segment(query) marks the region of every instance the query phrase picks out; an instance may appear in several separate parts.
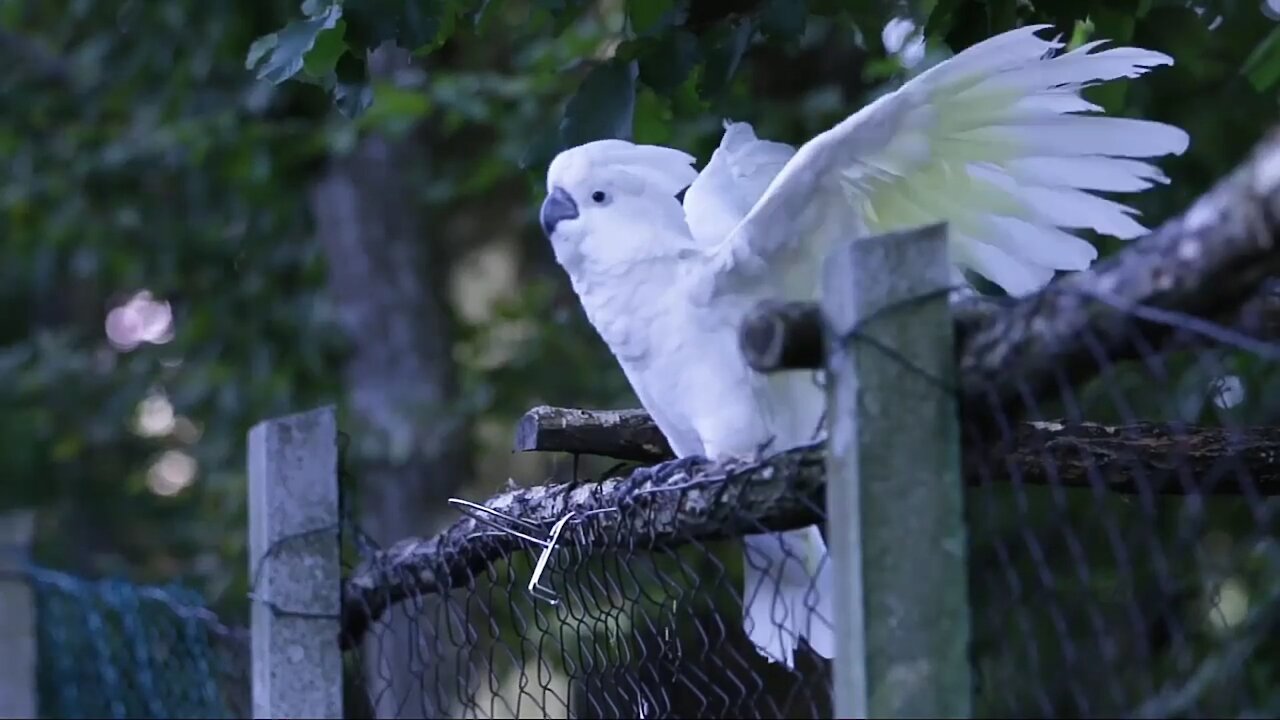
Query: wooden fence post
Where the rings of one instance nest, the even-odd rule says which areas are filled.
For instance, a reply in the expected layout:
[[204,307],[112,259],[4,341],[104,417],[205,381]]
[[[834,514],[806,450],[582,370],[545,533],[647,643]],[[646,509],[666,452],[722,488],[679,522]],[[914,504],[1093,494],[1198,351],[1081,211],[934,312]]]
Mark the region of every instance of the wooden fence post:
[[0,673],[0,718],[36,718],[38,709],[37,690],[37,620],[34,594],[30,581],[26,578],[27,564],[34,534],[35,514],[33,510],[13,510],[0,513],[0,648],[3,652],[5,670]]
[[951,277],[944,224],[849,242],[834,249],[824,268],[822,310],[828,329],[829,446],[827,495],[829,539],[841,609],[836,618],[837,654],[832,667],[837,718],[968,717],[971,705],[968,592],[952,324],[947,291]]
[[251,620],[253,717],[338,719],[343,717],[343,662],[338,640],[341,590],[339,493],[336,414],[332,405],[305,413],[264,421],[250,429],[248,440],[250,571],[253,593]]

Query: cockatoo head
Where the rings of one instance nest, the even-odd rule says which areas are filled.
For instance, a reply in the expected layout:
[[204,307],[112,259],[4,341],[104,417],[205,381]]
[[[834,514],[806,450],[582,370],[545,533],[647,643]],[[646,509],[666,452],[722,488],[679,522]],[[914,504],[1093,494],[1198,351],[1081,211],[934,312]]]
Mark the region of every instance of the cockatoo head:
[[551,243],[560,263],[572,274],[585,262],[617,267],[689,246],[690,239],[678,196],[697,177],[693,157],[679,150],[618,140],[600,140],[562,151],[551,163],[547,175],[547,196],[541,207],[540,224]]

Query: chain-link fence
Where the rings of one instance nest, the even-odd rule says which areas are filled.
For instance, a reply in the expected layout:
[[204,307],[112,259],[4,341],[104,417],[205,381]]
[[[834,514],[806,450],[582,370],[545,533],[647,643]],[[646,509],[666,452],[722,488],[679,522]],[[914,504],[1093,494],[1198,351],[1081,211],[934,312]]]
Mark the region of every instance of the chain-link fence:
[[[1213,340],[1182,328],[1161,345],[1125,358],[1105,355],[1070,372],[1088,380],[1063,384],[1001,423],[972,424],[991,439],[966,445],[965,464],[974,715],[982,717],[1273,716],[1280,708],[1280,662],[1275,654],[1280,596],[1280,562],[1274,496],[1280,483],[1280,343],[1185,320],[1230,336]],[[830,662],[803,648],[792,667],[767,661],[749,641],[743,618],[743,542],[730,538],[764,521],[786,528],[823,511],[812,499],[823,464],[817,447],[777,461],[722,470],[698,465],[637,470],[619,480],[513,491],[486,504],[442,535],[392,551],[402,584],[366,595],[378,606],[405,591],[354,654],[365,679],[358,690],[383,717],[832,717]],[[532,590],[529,581],[557,521],[572,515]],[[674,526],[694,541],[675,543]],[[936,587],[933,593],[965,592],[965,588]]]
[[[1094,425],[1053,413],[1054,422],[1024,425],[1017,453],[975,465],[969,515],[976,713],[980,716],[1229,715],[1275,712],[1280,678],[1266,659],[1278,583],[1272,504],[1262,494],[1275,478],[1274,449],[1264,432],[1220,429],[1227,412],[1257,412],[1215,390],[1225,366],[1203,382],[1190,426],[1187,393],[1172,393],[1152,403],[1179,408],[1140,416],[1170,418],[1168,424]],[[742,552],[738,541],[694,542],[677,549],[651,551],[598,537],[618,527],[593,528],[585,524],[568,530],[543,577],[556,598],[539,599],[527,589],[533,562],[509,549],[463,550],[461,544],[425,546],[414,575],[456,573],[477,561],[449,558],[450,553],[480,552],[491,560],[450,595],[414,595],[396,606],[397,623],[375,629],[362,652],[377,662],[366,690],[401,716],[556,717],[830,717],[828,664],[802,651],[793,670],[766,662],[749,643],[741,623]],[[597,510],[637,490],[619,490],[575,507]],[[1095,382],[1106,383],[1138,370],[1120,365]],[[397,653],[405,635],[420,643],[413,652]],[[395,669],[384,662],[399,653],[410,664]],[[547,528],[542,512],[532,512],[533,526]],[[1246,389],[1265,386],[1236,378]]]
[[37,704],[41,718],[249,718],[249,632],[222,624],[197,593],[180,587],[149,587],[116,580],[88,580],[46,568],[30,567],[21,574],[34,592],[36,616]]
[[[744,554],[740,540],[728,538],[759,526],[751,515],[733,516],[745,496],[763,512],[821,517],[811,492],[788,497],[788,479],[754,484],[771,465],[734,475],[693,465],[694,472],[637,470],[623,480],[516,491],[487,506],[522,523],[478,513],[422,545],[403,546],[401,570],[417,576],[402,586],[410,595],[395,604],[352,653],[365,678],[355,690],[382,717],[831,717],[829,662],[802,650],[796,654],[794,670],[769,661],[757,652],[744,631],[741,590],[746,563],[775,576],[780,569],[762,558]],[[697,524],[700,540],[677,544],[653,537],[671,533],[677,524],[684,533]],[[820,479],[820,454],[806,460],[810,491]],[[537,543],[572,513],[550,546]],[[445,583],[457,589],[444,593],[430,591]],[[796,553],[787,559],[798,568],[802,559]],[[546,566],[537,567],[545,550]]]
[[[989,432],[991,452],[969,458],[968,522],[977,707],[983,716],[1092,717],[1265,717],[1280,712],[1280,668],[1275,659],[1276,618],[1280,607],[1280,547],[1276,541],[1277,482],[1280,478],[1280,393],[1280,344],[1242,335],[1226,327],[1187,322],[1222,334],[1216,339],[1182,327],[1161,347],[1146,347],[1124,359],[1103,350],[1074,369],[1093,378],[1028,398],[1017,423]],[[1103,349],[1108,344],[1088,335],[1082,340]]]

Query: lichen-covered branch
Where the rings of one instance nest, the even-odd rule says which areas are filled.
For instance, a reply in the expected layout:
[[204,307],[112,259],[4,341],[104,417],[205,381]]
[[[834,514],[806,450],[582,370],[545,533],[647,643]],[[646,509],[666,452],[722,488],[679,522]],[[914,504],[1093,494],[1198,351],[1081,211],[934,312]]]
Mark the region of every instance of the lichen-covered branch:
[[1109,489],[1114,492],[1168,494],[1237,494],[1280,495],[1280,428],[1268,427],[1229,429],[1171,425],[1149,422],[1112,425],[1093,423],[1029,422],[1019,424],[1010,440],[980,451],[966,447],[964,455],[964,469],[968,482],[1014,482]]
[[[485,507],[542,528],[544,538],[554,523],[571,513],[575,516],[557,546],[650,548],[801,527],[821,522],[824,484],[822,447],[812,446],[777,455],[764,461],[712,464],[701,458],[671,461],[603,481],[540,486],[507,491],[486,501]],[[500,533],[466,515],[432,538],[408,538],[364,561],[344,584],[342,647],[351,647],[392,604],[417,596],[466,586],[492,564],[518,551],[538,548],[512,534]],[[514,527],[527,534],[529,527]]]
[[[1118,425],[1051,421],[1019,423],[1009,439],[991,446],[965,446],[964,455],[965,472],[968,483],[997,482],[1102,487],[1118,492],[1231,494],[1250,491],[1265,495],[1280,495],[1280,427],[1229,429],[1141,422]],[[590,430],[557,436],[541,435],[544,441],[516,448],[525,451],[562,452],[618,457],[614,449],[634,446],[633,434],[646,438],[659,430],[644,410],[596,411],[539,406],[523,416],[520,427],[535,427],[541,422],[551,422],[562,428],[576,426]],[[624,412],[629,419],[625,428],[612,423],[611,415]],[[559,438],[575,439],[590,435],[593,444],[576,442],[560,445]],[[654,461],[673,458],[667,448]]]

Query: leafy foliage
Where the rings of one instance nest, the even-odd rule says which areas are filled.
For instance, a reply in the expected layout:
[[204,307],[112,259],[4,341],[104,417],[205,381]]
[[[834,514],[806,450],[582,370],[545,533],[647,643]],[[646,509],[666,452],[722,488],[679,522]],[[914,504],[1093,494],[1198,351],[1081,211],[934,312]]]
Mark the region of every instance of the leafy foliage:
[[[1280,31],[1253,6],[1227,0],[1193,3],[1170,0],[1127,0],[1119,2],[928,0],[917,2],[842,2],[838,0],[728,0],[698,4],[687,0],[633,0],[598,5],[570,0],[523,3],[482,0],[423,3],[418,0],[353,0],[343,5],[314,1],[304,4],[304,17],[259,40],[248,57],[260,77],[279,83],[297,75],[341,93],[343,86],[326,79],[346,59],[356,72],[369,51],[389,41],[428,56],[452,41],[466,42],[506,20],[557,33],[565,43],[585,16],[597,13],[603,23],[604,62],[582,57],[573,60],[578,86],[565,104],[561,122],[546,129],[524,161],[527,167],[540,167],[560,148],[602,137],[629,138],[642,122],[627,119],[646,104],[671,118],[685,120],[751,105],[761,116],[760,103],[774,100],[754,92],[814,60],[825,50],[838,49],[822,72],[794,85],[798,91],[820,93],[834,85],[845,91],[839,102],[826,102],[819,113],[784,130],[789,139],[801,140],[875,91],[878,81],[900,79],[901,64],[890,56],[886,65],[881,30],[893,16],[912,18],[923,27],[923,40],[936,52],[960,48],[1022,23],[1053,23],[1077,44],[1092,36],[1161,49],[1178,57],[1177,68],[1144,81],[1137,98],[1126,104],[1127,84],[1098,88],[1096,100],[1113,112],[1154,117],[1196,128],[1211,121],[1204,104],[1180,102],[1189,84],[1241,110],[1234,115],[1255,126],[1258,114],[1275,110],[1268,92],[1280,77]],[[1239,157],[1257,132],[1211,133],[1221,140],[1198,137],[1191,154],[1181,162],[1202,181]],[[329,42],[271,40],[288,36],[314,40],[333,17],[345,13],[349,24],[322,31],[336,36]],[[774,71],[767,62],[775,57],[785,62]],[[1193,192],[1203,183],[1178,185]],[[272,44],[269,57],[261,48]]]

